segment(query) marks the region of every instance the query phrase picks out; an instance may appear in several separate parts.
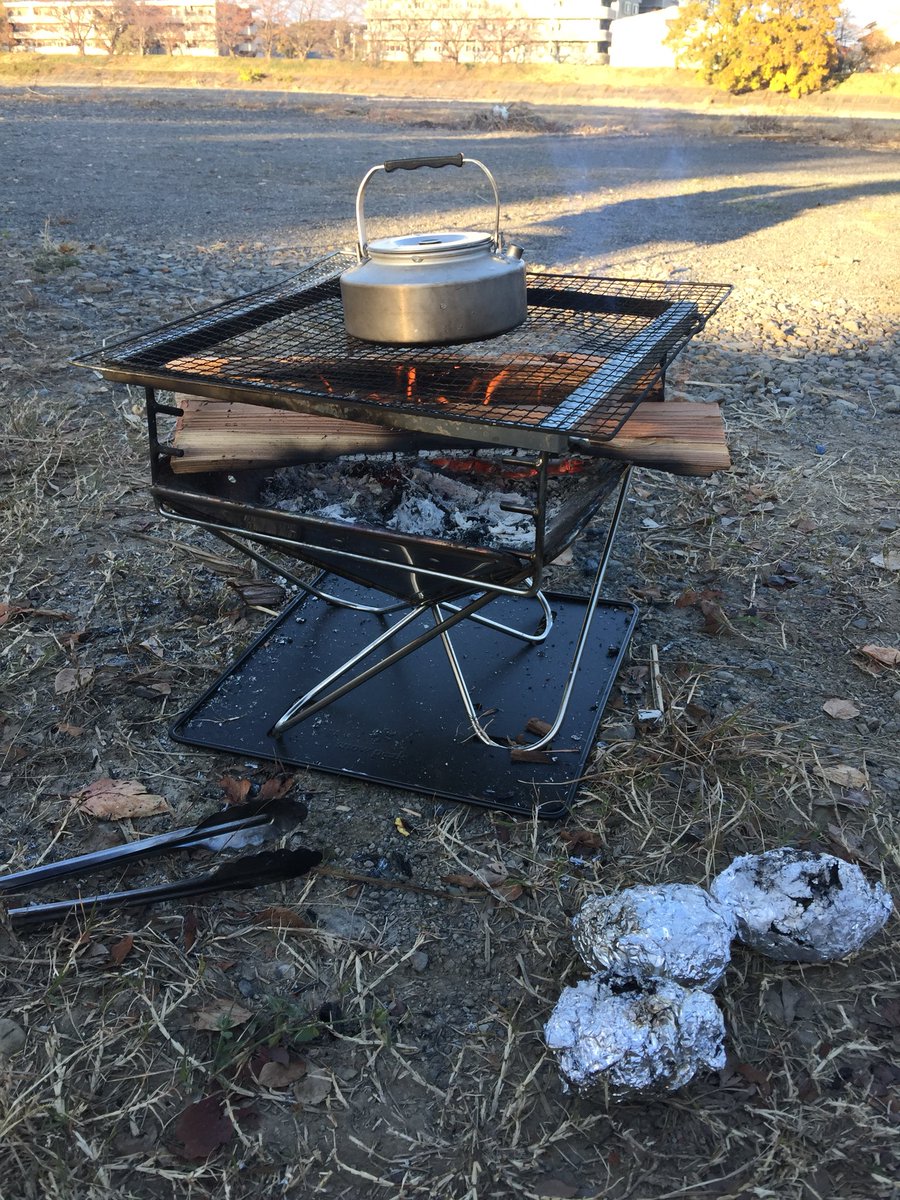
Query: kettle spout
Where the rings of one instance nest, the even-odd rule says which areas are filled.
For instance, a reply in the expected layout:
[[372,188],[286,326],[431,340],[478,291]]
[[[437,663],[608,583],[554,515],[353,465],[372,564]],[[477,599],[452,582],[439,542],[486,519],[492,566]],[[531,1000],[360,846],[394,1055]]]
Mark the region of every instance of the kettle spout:
[[505,257],[516,260],[520,260],[524,254],[524,249],[514,244],[509,244],[504,251]]

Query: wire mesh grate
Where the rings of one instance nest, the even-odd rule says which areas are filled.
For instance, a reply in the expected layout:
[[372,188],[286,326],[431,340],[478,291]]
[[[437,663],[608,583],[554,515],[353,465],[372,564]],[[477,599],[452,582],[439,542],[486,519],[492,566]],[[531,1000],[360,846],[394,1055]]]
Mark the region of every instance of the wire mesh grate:
[[226,389],[229,398],[264,402],[268,398],[319,397],[337,407],[350,404],[353,416],[368,408],[386,425],[392,412],[439,418],[442,423],[539,430],[602,441],[612,437],[660,377],[666,365],[703,326],[730,292],[728,285],[653,281],[536,273],[528,274],[528,315],[523,325],[491,339],[439,346],[374,345],[346,334],[338,276],[357,262],[354,255],[342,252],[318,261],[282,285],[229,302],[204,313],[84,356],[79,362],[126,382],[147,383],[188,392],[193,387]]

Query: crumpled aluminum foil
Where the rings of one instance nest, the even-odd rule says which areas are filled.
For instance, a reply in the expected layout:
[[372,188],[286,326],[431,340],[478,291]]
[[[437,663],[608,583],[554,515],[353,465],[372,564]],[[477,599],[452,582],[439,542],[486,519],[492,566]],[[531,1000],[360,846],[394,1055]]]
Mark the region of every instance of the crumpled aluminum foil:
[[739,857],[710,883],[710,892],[720,903],[733,911],[737,922],[737,937],[750,947],[776,960],[816,963],[835,961],[857,950],[885,924],[894,906],[890,895],[880,883],[870,884],[857,866],[830,855],[782,847],[762,854]]
[[711,994],[700,989],[686,989],[669,979],[597,975],[564,990],[544,1028],[547,1045],[555,1053],[565,1089],[584,1095],[604,1095],[617,1099],[672,1092],[688,1083],[701,1068],[721,1069],[725,1064],[723,1016]]
[[660,885],[638,885],[607,896],[594,896],[587,900],[572,921],[574,947],[588,967],[600,973],[658,976],[670,979],[686,987],[698,986],[711,991],[720,983],[730,960],[730,946],[736,928],[731,908],[723,908],[701,887],[684,884]]

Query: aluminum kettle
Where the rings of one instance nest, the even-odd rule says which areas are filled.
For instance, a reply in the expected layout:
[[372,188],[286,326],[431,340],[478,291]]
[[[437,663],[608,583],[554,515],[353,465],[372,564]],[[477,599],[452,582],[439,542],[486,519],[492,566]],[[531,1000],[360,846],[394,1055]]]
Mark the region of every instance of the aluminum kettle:
[[[371,168],[362,180],[356,196],[359,265],[345,271],[340,278],[345,327],[350,335],[370,342],[406,345],[444,344],[488,338],[523,323],[527,310],[525,276],[521,248],[512,245],[502,254],[499,229],[500,205],[496,182],[483,162],[460,155],[392,160]],[[364,192],[374,173],[462,165],[471,164],[481,169],[491,185],[495,202],[494,233],[461,231],[414,234],[367,241],[364,211]]]

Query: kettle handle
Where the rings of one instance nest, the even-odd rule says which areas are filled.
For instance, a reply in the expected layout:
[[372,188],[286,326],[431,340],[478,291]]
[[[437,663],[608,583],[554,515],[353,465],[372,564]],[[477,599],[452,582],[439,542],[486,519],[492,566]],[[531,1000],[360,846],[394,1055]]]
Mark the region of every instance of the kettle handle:
[[462,167],[465,159],[461,152],[455,155],[439,157],[416,157],[385,161],[381,168],[387,173],[397,170],[413,170],[421,167],[440,168],[446,166]]
[[446,166],[460,167],[468,163],[480,168],[489,181],[493,194],[495,206],[495,216],[493,242],[495,252],[500,250],[500,207],[499,194],[494,177],[487,167],[479,160],[459,154],[442,157],[420,157],[386,161],[371,168],[364,177],[358,188],[356,199],[356,217],[358,237],[357,250],[359,261],[364,261],[367,256],[366,226],[364,212],[364,196],[365,190],[372,176],[378,172],[390,173],[397,170],[413,170],[423,167],[439,168]]

